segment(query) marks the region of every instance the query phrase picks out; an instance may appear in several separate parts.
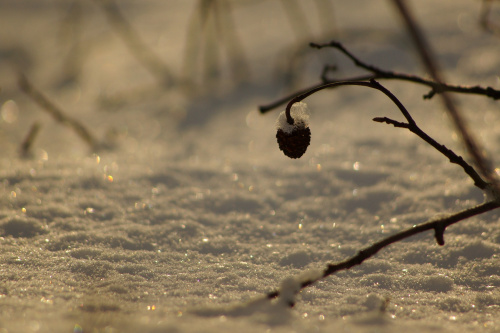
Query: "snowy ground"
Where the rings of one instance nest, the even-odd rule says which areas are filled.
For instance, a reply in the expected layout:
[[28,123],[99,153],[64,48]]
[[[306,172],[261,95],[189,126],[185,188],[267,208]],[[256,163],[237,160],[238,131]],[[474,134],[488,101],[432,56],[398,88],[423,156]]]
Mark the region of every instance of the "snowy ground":
[[[362,73],[333,50],[310,51],[296,67],[294,83],[287,86],[290,59],[310,41],[326,42],[334,36],[367,62],[389,69],[422,74],[416,55],[389,1],[332,1],[334,11],[327,30],[320,22],[315,1],[299,1],[308,21],[291,26],[279,0],[234,1],[233,17],[250,74],[237,80],[231,76],[228,56],[221,57],[221,75],[205,76],[204,66],[183,68],[188,28],[195,1],[177,0],[120,1],[120,9],[145,42],[163,59],[177,80],[172,88],[161,90],[153,77],[137,60],[94,2],[81,1],[81,12],[69,10],[69,1],[1,0],[0,5],[0,181],[0,332],[332,332],[338,330],[346,332],[498,332],[500,325],[500,217],[497,211],[464,221],[446,230],[444,247],[437,246],[430,232],[389,247],[357,268],[330,277],[299,293],[293,310],[274,303],[246,303],[279,287],[283,280],[349,257],[362,247],[435,216],[457,211],[483,201],[483,196],[461,170],[408,132],[371,121],[376,115],[403,119],[396,109],[382,94],[355,86],[310,96],[312,144],[300,161],[286,158],[277,148],[274,125],[278,111],[260,116],[256,107],[318,81],[322,64],[336,60],[340,78]],[[411,1],[452,83],[499,87],[500,39],[481,30],[477,24],[480,2],[471,0]],[[401,99],[424,130],[449,147],[463,153],[438,99],[423,101],[427,89],[406,83],[385,81],[385,85]],[[500,151],[500,107],[483,97],[455,96],[472,129],[497,162]],[[82,122],[97,137],[113,147],[94,152],[70,129],[56,122],[17,87],[14,65],[70,116]],[[20,158],[17,150],[34,122],[42,124],[30,158]],[[202,57],[205,43],[214,52],[216,41],[200,35],[192,55]],[[68,83],[67,61],[72,45],[76,47],[73,82]],[[182,75],[205,85],[193,91],[178,82]],[[385,313],[376,310],[387,300]]]

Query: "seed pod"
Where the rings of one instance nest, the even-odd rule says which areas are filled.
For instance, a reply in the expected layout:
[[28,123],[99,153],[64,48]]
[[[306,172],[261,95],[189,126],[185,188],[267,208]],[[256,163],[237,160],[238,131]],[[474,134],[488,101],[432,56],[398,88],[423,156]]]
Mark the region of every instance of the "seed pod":
[[311,132],[308,126],[304,128],[300,128],[294,129],[291,133],[287,133],[280,129],[279,128],[276,135],[280,150],[287,156],[294,159],[299,158],[305,153],[310,143]]
[[290,124],[287,122],[285,110],[280,114],[276,123],[277,131],[276,136],[280,150],[287,156],[294,159],[299,158],[305,153],[310,143],[311,136],[311,132],[308,125],[308,118],[309,118],[307,106],[305,103],[300,102],[294,104],[291,109],[291,115],[294,120],[294,124]]

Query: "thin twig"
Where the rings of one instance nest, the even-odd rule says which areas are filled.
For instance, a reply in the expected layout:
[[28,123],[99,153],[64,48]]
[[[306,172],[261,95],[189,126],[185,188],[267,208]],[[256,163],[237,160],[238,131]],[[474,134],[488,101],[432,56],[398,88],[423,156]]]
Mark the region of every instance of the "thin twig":
[[[346,270],[362,263],[367,259],[372,257],[385,247],[410,237],[429,230],[435,230],[435,239],[439,245],[444,245],[444,238],[443,236],[445,229],[451,225],[463,220],[492,210],[500,207],[500,203],[494,201],[490,201],[442,218],[430,220],[421,224],[412,227],[388,237],[361,250],[354,256],[344,261],[334,264],[329,264],[320,277],[318,278],[301,281],[300,289],[303,289],[322,279],[342,270]],[[267,293],[266,298],[271,299],[280,296],[280,290]]]
[[298,94],[301,94],[329,83],[348,81],[367,81],[373,79],[380,80],[384,79],[395,80],[400,80],[419,84],[427,86],[431,88],[430,92],[424,95],[424,99],[430,99],[435,95],[447,91],[457,93],[483,95],[496,100],[500,99],[500,91],[490,87],[484,87],[477,85],[473,86],[455,85],[440,83],[414,75],[385,70],[375,66],[365,63],[348,50],[340,43],[335,40],[325,44],[320,44],[310,43],[311,47],[320,48],[330,47],[338,49],[340,51],[353,61],[355,65],[374,74],[363,75],[355,77],[340,79],[335,79],[327,78],[326,73],[331,69],[330,65],[325,66],[321,76],[322,82],[285,96],[275,101],[265,105],[259,106],[259,112],[265,113],[285,104]]
[[[313,278],[309,278],[301,282],[299,291],[339,271],[349,269],[364,262],[366,260],[372,257],[385,247],[420,233],[430,230],[434,230],[434,237],[439,245],[444,245],[444,233],[447,227],[460,221],[492,210],[500,207],[500,201],[494,200],[464,210],[446,217],[430,220],[395,234],[379,241],[368,247],[361,250],[354,256],[344,261],[334,264],[329,264],[319,277]],[[374,119],[374,121],[387,123],[402,128],[406,128],[417,135],[444,155],[453,163],[460,165],[464,170],[474,181],[476,186],[482,189],[486,189],[489,184],[483,180],[479,174],[467,163],[462,158],[433,139],[420,129],[402,103],[388,90],[373,79],[369,82],[359,81],[336,82],[317,87],[296,96],[287,104],[286,113],[288,123],[293,124],[293,118],[291,117],[290,110],[292,105],[321,90],[343,86],[360,86],[372,88],[380,91],[390,98],[398,107],[406,119],[407,123],[401,122],[385,117],[379,117]],[[271,299],[275,298],[280,295],[280,291],[276,290],[268,293],[264,298]]]
[[445,146],[440,144],[418,127],[416,123],[408,111],[395,95],[375,80],[370,80],[370,82],[358,81],[354,81],[336,82],[327,84],[320,86],[298,95],[291,99],[285,110],[288,123],[293,125],[294,121],[290,112],[292,105],[303,100],[309,96],[322,90],[345,86],[362,86],[378,90],[385,94],[398,108],[406,119],[408,123],[401,123],[386,117],[382,118],[375,118],[372,120],[379,122],[385,122],[393,125],[397,127],[401,127],[406,128],[418,136],[448,158],[451,163],[461,166],[465,173],[474,181],[474,185],[483,190],[487,188],[489,184],[477,173],[473,167],[469,164],[460,156],[456,154]]
[[83,13],[82,2],[79,0],[72,0],[68,7],[67,12],[61,23],[59,28],[60,40],[64,45],[69,45],[69,48],[64,60],[62,61],[63,65],[63,72],[61,77],[57,83],[57,87],[63,87],[69,84],[75,83],[81,75],[85,56],[87,56],[89,52],[89,45],[84,43],[82,39],[83,21]]
[[226,0],[227,1],[220,1],[215,7],[215,22],[218,33],[220,35],[222,44],[225,46],[230,69],[234,79],[238,82],[249,77],[250,73],[248,61],[240,38],[237,34],[236,25],[233,18],[233,8],[230,2]]
[[324,83],[320,83],[315,85],[301,90],[285,96],[275,101],[268,104],[259,106],[258,108],[261,113],[266,113],[275,109],[280,106],[285,104],[298,94],[300,94],[304,93],[308,91],[324,85]]
[[139,35],[127,20],[114,0],[94,0],[102,9],[110,25],[136,58],[151,74],[157,78],[162,85],[169,87],[173,85],[174,81],[173,76],[164,61],[141,39]]
[[[497,186],[498,183],[490,183],[484,180],[474,168],[453,152],[433,139],[418,127],[414,120],[401,102],[388,90],[373,79],[381,74],[375,67],[362,63],[342,47],[344,53],[358,65],[374,73],[369,82],[363,81],[350,81],[334,82],[315,86],[307,90],[302,91],[288,102],[285,112],[288,123],[294,125],[290,110],[292,105],[321,90],[343,86],[363,86],[379,90],[391,99],[399,108],[407,122],[401,122],[385,117],[377,117],[372,120],[385,123],[401,128],[406,128],[432,146],[449,159],[451,163],[455,163],[462,167],[469,177],[473,179],[477,187],[486,191],[490,185]],[[361,250],[354,256],[344,261],[334,264],[329,264],[320,276],[299,281],[300,285],[299,291],[339,271],[349,269],[364,262],[386,247],[407,238],[429,230],[434,230],[434,237],[439,245],[444,245],[444,233],[447,227],[465,219],[496,209],[500,207],[500,200],[497,195],[496,199],[441,218],[432,219],[383,239]],[[445,104],[464,140],[468,150],[478,165],[483,175],[490,181],[496,181],[488,161],[479,152],[479,148],[468,132],[466,127],[452,101],[442,89],[448,87],[441,78],[437,67],[421,33],[401,0],[394,0],[403,17],[416,43],[424,62],[434,81],[421,82],[414,78],[410,80],[408,76],[406,80],[430,85],[435,93],[441,93]],[[280,289],[268,293],[264,298],[271,299],[280,296]],[[269,105],[260,108],[263,113],[270,110]],[[341,47],[340,43],[335,46]],[[275,102],[274,106],[279,103]]]
[[386,117],[375,117],[373,121],[390,124],[396,127],[401,128],[405,128],[411,131],[444,155],[449,159],[450,163],[456,164],[462,167],[466,173],[474,181],[474,185],[480,189],[485,190],[489,184],[481,178],[481,177],[470,164],[469,164],[460,156],[456,154],[445,146],[440,144],[419,128],[416,124],[402,123]]
[[[484,151],[469,131],[458,109],[449,95],[445,91],[441,95],[442,100],[455,126],[460,134],[468,152],[471,156],[479,169],[480,173],[494,186],[498,192],[500,185],[493,167],[490,160],[484,155]],[[400,0],[393,0],[396,7],[402,17],[411,36],[415,44],[422,61],[434,81],[440,83],[445,82],[433,55],[430,47],[425,37],[411,13],[408,9],[404,1]]]
[[[338,41],[332,41],[325,44],[310,43],[311,47],[318,48],[332,47],[340,51],[353,61],[355,65],[368,71],[374,74],[366,77],[367,80],[372,79],[396,79],[424,85],[430,87],[431,91],[424,96],[424,99],[431,99],[435,94],[439,94],[448,91],[458,93],[484,95],[493,99],[496,100],[500,99],[500,90],[496,90],[491,87],[483,87],[478,85],[474,86],[453,85],[423,78],[419,76],[391,71],[385,70],[375,66],[365,63],[348,50]],[[327,79],[324,74],[324,83],[334,82],[339,80]]]
[[[238,36],[233,13],[233,7],[229,1],[225,0],[198,0],[193,13],[189,20],[182,67],[183,84],[188,88],[195,88],[195,79],[200,68],[200,60],[203,61],[203,68],[205,75],[202,81],[211,79],[221,74],[221,63],[225,61],[221,54],[221,50],[225,52],[229,70],[235,82],[240,82],[248,79],[250,72],[247,57],[239,36]],[[200,87],[207,85],[201,84]]]
[[24,140],[22,142],[20,148],[20,156],[26,158],[32,155],[32,147],[35,140],[40,130],[41,126],[39,122],[35,122],[30,128],[30,129]]
[[286,108],[286,114],[287,120],[289,124],[293,124],[293,119],[290,114],[290,110],[292,105],[303,100],[309,96],[321,90],[331,88],[343,86],[362,86],[378,90],[382,92],[393,101],[403,114],[409,123],[414,123],[414,121],[409,113],[401,102],[388,90],[380,84],[374,80],[370,80],[370,82],[358,81],[351,81],[337,82],[326,84],[308,91],[304,93],[298,95],[291,99]]
[[69,127],[74,130],[91,149],[96,149],[98,146],[98,140],[94,138],[92,134],[88,131],[86,127],[77,120],[68,116],[57,106],[52,102],[47,97],[34,87],[30,81],[22,74],[20,74],[18,83],[21,90],[34,100],[40,107],[51,115],[56,121]]

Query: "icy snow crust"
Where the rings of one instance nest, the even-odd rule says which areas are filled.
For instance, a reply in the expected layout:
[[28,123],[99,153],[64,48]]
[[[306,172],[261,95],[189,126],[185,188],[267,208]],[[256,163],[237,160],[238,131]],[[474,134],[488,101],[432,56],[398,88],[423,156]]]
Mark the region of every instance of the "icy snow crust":
[[[178,78],[193,74],[195,93],[186,85],[157,91],[157,79],[140,64],[107,22],[96,2],[9,0],[0,4],[0,332],[144,332],[355,332],[497,332],[500,325],[500,227],[498,210],[451,226],[445,233],[446,246],[437,246],[431,232],[392,245],[358,267],[338,273],[295,295],[299,280],[319,274],[327,264],[347,259],[363,247],[433,217],[461,210],[484,201],[483,195],[462,171],[406,130],[372,122],[371,118],[383,116],[403,120],[396,107],[381,93],[361,87],[343,87],[308,96],[314,141],[301,159],[291,160],[280,152],[275,139],[278,110],[261,116],[257,106],[319,82],[323,64],[337,63],[339,70],[331,75],[344,78],[362,75],[350,62],[331,50],[311,50],[303,67],[292,55],[310,42],[328,42],[333,36],[320,34],[317,1],[301,1],[313,35],[300,45],[280,1],[232,1],[235,29],[248,60],[247,80],[239,85],[228,68],[238,68],[223,48],[219,49],[222,72],[204,70],[202,58],[183,65],[186,50],[198,56],[207,44],[216,45],[232,35],[209,36],[187,46],[186,40],[196,1],[175,0],[117,1],[129,23]],[[411,2],[435,47],[450,83],[498,87],[500,39],[480,30],[477,23],[480,2],[467,0],[440,1],[424,0]],[[383,68],[425,76],[389,1],[336,1],[330,19],[337,31],[335,36],[363,60]],[[422,129],[459,154],[464,152],[453,134],[438,98],[422,100],[428,89],[396,81],[381,81],[404,103]],[[111,147],[93,154],[74,132],[58,123],[18,89],[15,62],[44,94]],[[498,165],[500,109],[498,102],[472,96],[455,96],[471,127]],[[19,158],[18,148],[35,122],[42,124],[34,144],[32,158]],[[286,288],[283,297],[270,302],[261,296],[280,287]],[[292,67],[299,68],[293,88],[282,83]],[[206,32],[214,31],[209,19]],[[67,62],[67,54],[79,55]],[[295,300],[295,308],[285,306]]]

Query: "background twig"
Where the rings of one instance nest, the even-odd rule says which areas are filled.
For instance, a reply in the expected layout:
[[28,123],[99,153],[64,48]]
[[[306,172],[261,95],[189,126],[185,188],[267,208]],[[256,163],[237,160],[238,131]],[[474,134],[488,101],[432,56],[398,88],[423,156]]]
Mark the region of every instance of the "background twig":
[[484,30],[489,32],[495,35],[500,35],[500,27],[498,24],[491,22],[490,17],[491,12],[493,4],[493,0],[483,0],[482,2],[479,20],[479,22],[481,26]]
[[142,65],[154,76],[159,80],[160,84],[164,85],[168,87],[172,86],[174,82],[173,76],[165,63],[152,51],[150,47],[146,45],[132,26],[127,20],[114,0],[95,0],[96,3],[100,5],[110,25],[124,42],[131,52]]
[[57,121],[73,129],[78,136],[92,149],[96,149],[98,146],[98,140],[94,138],[92,134],[86,129],[86,127],[77,120],[66,115],[63,111],[32,85],[32,84],[22,73],[19,76],[18,82],[20,89],[26,93],[31,98]]
[[39,122],[35,122],[30,128],[30,129],[24,140],[22,142],[20,148],[20,153],[21,157],[27,158],[28,157],[32,154],[32,147],[36,137],[38,134],[40,130],[41,126]]
[[[490,160],[486,157],[483,149],[469,131],[462,116],[449,95],[445,91],[441,95],[442,100],[455,126],[460,134],[468,152],[472,157],[477,165],[481,173],[497,188],[499,187],[498,181]],[[393,0],[393,1],[403,20],[415,44],[422,61],[434,81],[440,83],[444,82],[442,75],[432,53],[430,47],[416,21],[407,7],[404,1],[400,0]]]

